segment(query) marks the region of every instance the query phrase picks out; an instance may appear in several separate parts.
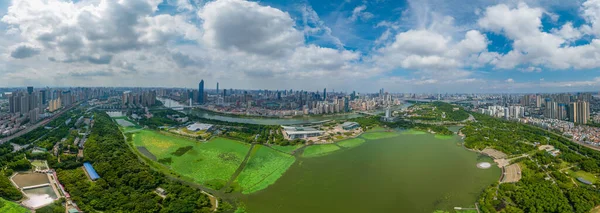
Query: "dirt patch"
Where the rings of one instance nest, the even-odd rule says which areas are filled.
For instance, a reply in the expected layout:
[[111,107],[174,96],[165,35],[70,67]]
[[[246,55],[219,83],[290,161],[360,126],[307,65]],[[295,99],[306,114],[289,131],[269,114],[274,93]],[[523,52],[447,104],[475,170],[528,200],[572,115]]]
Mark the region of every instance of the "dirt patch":
[[504,167],[504,175],[501,181],[503,183],[509,183],[518,182],[521,178],[521,170],[518,164],[514,164]]
[[496,159],[506,158],[507,156],[506,154],[500,151],[490,148],[486,148],[481,152]]

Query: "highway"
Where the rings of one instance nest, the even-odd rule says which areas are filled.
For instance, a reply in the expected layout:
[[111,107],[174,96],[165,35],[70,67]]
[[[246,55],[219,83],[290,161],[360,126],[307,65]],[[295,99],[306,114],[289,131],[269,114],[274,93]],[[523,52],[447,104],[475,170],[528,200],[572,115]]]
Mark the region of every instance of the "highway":
[[70,110],[74,107],[80,104],[76,103],[69,107],[64,109],[50,117],[43,120],[27,128],[16,133],[5,138],[0,139],[0,144],[2,144],[22,135],[23,135],[41,126],[43,126],[47,124],[51,121],[63,114],[65,112]]

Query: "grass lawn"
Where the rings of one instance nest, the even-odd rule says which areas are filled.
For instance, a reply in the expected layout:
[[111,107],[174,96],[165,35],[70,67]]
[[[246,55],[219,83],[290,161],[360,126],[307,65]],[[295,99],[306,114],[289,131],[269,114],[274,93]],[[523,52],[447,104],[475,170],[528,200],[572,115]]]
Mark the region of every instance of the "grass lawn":
[[350,148],[358,146],[366,142],[364,139],[360,138],[354,138],[346,140],[345,140],[338,142],[338,145],[343,147]]
[[227,181],[239,166],[249,150],[249,145],[232,140],[221,138],[215,138],[205,143],[198,142],[184,138],[162,134],[151,130],[142,130],[133,134],[133,140],[134,146],[143,146],[158,159],[158,161],[168,166],[177,173],[183,176],[190,178],[199,183],[204,184],[208,181],[214,180]]
[[303,157],[314,157],[323,156],[331,153],[340,149],[341,148],[334,144],[324,144],[322,145],[315,145],[309,146],[305,148],[303,153],[302,154]]
[[303,144],[299,144],[297,145],[282,146],[276,145],[272,145],[271,148],[284,152],[291,154],[292,152],[293,151],[304,146]]
[[378,139],[389,138],[398,136],[398,133],[394,131],[390,132],[368,132],[361,135],[361,137],[366,138],[364,139],[374,140]]
[[5,213],[25,213],[30,212],[29,210],[23,207],[16,203],[5,200],[1,198],[0,199],[0,212]]
[[275,183],[295,161],[294,157],[277,151],[265,146],[260,145],[256,145],[251,156],[244,169],[237,178],[236,181],[242,188],[242,193],[247,194],[255,192],[266,188],[270,185]]
[[[574,178],[581,177],[584,179],[593,183],[597,183],[598,179],[594,174],[580,170],[580,171],[573,172],[572,170],[568,170],[569,174],[570,175]],[[576,181],[578,182],[577,179]]]

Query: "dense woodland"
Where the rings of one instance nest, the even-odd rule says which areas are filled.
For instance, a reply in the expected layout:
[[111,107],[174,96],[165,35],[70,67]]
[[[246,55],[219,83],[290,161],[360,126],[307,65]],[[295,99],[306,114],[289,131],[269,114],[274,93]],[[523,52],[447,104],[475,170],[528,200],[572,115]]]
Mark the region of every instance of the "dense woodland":
[[[105,113],[96,113],[95,118],[95,124],[85,147],[85,161],[90,161],[101,178],[94,182],[89,181],[82,169],[78,168],[69,170],[57,170],[61,181],[76,203],[86,212],[100,211],[107,212],[210,212],[211,205],[208,197],[198,190],[189,186],[180,184],[168,179],[162,174],[151,169],[146,165],[141,163],[125,142],[123,136],[117,127]],[[163,199],[153,192],[158,187],[162,187],[168,192],[167,198]]]
[[[484,191],[479,201],[482,212],[582,212],[589,212],[591,208],[600,204],[600,193],[597,188],[582,184],[576,184],[574,180],[559,170],[565,162],[576,166],[572,169],[578,169],[595,174],[599,172],[600,153],[572,142],[562,136],[534,127],[514,122],[502,120],[479,114],[473,114],[478,121],[471,123],[460,131],[466,135],[465,146],[470,148],[479,149],[490,147],[500,150],[510,155],[530,154],[531,158],[523,158],[516,160],[522,170],[522,179],[516,183],[507,183],[491,186]],[[554,157],[542,151],[536,151],[537,149],[533,144],[537,142],[543,144],[549,144],[562,151],[558,157]]]
[[[464,110],[461,106],[454,105],[443,102],[437,101],[429,103],[419,103],[410,107],[414,108],[418,107],[423,108],[414,112],[420,116],[411,117],[410,119],[420,120],[427,121],[441,121],[458,122],[463,121],[469,118],[469,113]],[[445,118],[442,117],[442,113],[445,114]],[[459,110],[455,110],[456,107]]]

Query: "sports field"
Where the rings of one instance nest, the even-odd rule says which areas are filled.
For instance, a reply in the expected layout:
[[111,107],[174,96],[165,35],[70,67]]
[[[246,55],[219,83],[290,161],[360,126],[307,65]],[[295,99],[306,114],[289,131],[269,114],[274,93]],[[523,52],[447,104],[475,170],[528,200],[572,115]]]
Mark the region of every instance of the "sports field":
[[315,145],[309,146],[305,148],[303,153],[302,154],[303,157],[314,157],[323,156],[331,153],[340,149],[341,148],[334,144],[324,144],[322,145]]
[[255,192],[266,188],[270,185],[275,183],[295,161],[294,157],[261,145],[256,145],[243,171],[239,175],[235,181],[243,188],[242,193],[247,194]]
[[227,181],[239,166],[249,150],[249,145],[232,140],[221,138],[214,138],[207,142],[199,142],[180,137],[164,134],[149,130],[141,130],[133,134],[133,142],[136,147],[144,147],[157,158],[159,162],[169,167],[174,171],[199,183],[203,184],[211,180],[216,180]]
[[26,213],[31,212],[25,208],[21,206],[16,203],[5,200],[1,198],[0,199],[0,212],[5,213]]

